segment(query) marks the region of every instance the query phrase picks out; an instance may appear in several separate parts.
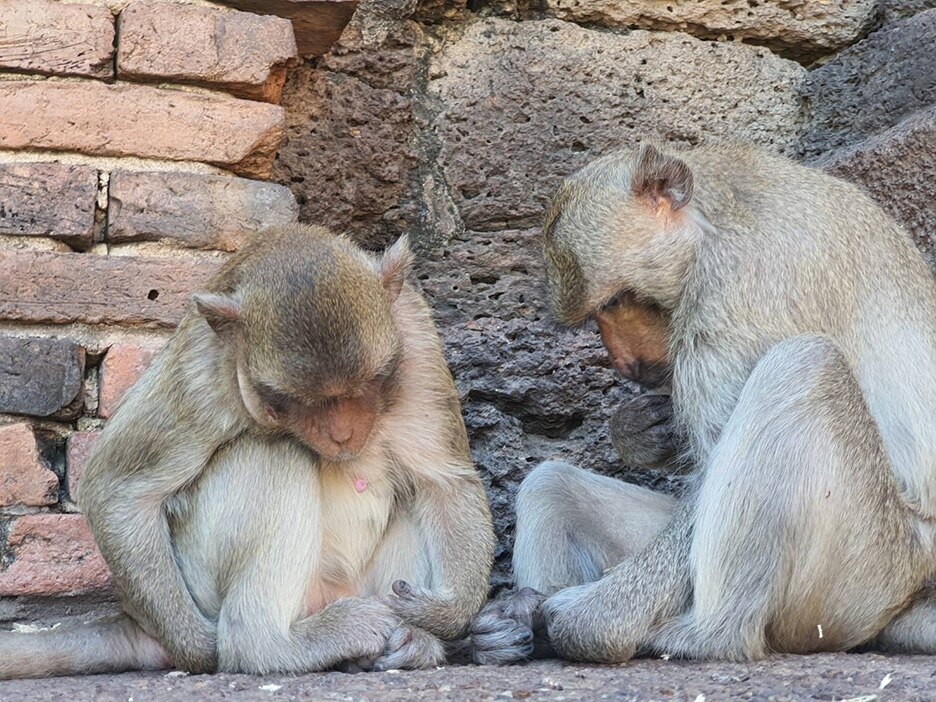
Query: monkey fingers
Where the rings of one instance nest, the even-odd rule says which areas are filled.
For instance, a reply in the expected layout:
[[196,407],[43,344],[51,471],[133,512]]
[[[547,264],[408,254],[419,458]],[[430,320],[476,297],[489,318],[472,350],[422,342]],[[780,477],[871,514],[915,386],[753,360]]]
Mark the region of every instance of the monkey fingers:
[[397,628],[388,640],[386,650],[372,665],[372,671],[383,671],[397,669],[428,669],[444,664],[446,660],[446,653],[443,643],[437,638],[424,630],[404,624]]
[[449,619],[445,613],[460,604],[453,598],[443,593],[412,585],[405,580],[397,580],[392,585],[393,594],[384,598],[384,602],[404,621],[418,627],[430,629],[434,621],[443,621]]
[[675,455],[678,445],[678,440],[673,421],[672,399],[668,394],[645,394],[636,397],[622,404],[610,420],[610,430],[612,443],[625,463],[637,467],[653,467],[666,462]]
[[486,665],[505,664],[524,660],[534,656],[541,657],[549,654],[549,647],[545,635],[540,609],[544,596],[531,588],[522,588],[486,605],[473,621],[470,630],[470,644],[472,660],[478,664]]

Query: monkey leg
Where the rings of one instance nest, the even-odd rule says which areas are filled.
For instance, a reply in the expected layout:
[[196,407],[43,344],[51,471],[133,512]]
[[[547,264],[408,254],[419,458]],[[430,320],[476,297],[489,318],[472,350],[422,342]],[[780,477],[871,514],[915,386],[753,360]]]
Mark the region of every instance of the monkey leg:
[[0,680],[22,678],[122,672],[126,671],[162,669],[170,666],[170,660],[163,648],[145,633],[133,619],[126,615],[119,615],[97,621],[64,626],[35,632],[0,631]]
[[[369,566],[361,592],[366,595],[379,596],[390,595],[397,581],[402,580],[418,588],[430,588],[432,584],[432,570],[431,557],[417,525],[408,513],[404,512],[397,515],[389,526]],[[446,660],[445,646],[441,640],[422,628],[402,622],[389,638],[383,652],[373,660],[361,660],[356,663],[363,670],[415,669],[430,668],[443,664]]]
[[894,618],[878,635],[871,644],[874,649],[894,652],[924,654],[932,655],[936,653],[936,591],[928,588],[914,600],[909,607]]
[[473,661],[480,664],[502,664],[551,654],[552,650],[544,634],[539,609],[545,595],[550,595],[564,588],[599,580],[605,570],[645,548],[670,520],[678,502],[672,497],[575,467],[565,462],[549,461],[537,466],[521,484],[516,503],[517,524],[513,556],[513,567],[517,590],[485,607],[472,624],[471,648]]
[[605,570],[643,549],[663,528],[673,515],[678,501],[673,497],[556,461],[539,464],[524,480],[518,492],[516,507],[517,522],[513,559],[513,568],[517,588],[530,588],[549,596],[562,588],[598,580]]
[[914,524],[913,515],[902,500],[876,425],[866,406],[859,385],[841,352],[822,336],[802,336],[775,345],[755,367],[710,457],[697,498],[690,560],[693,588],[691,608],[661,626],[646,643],[657,652],[700,658],[757,659],[771,650],[800,653],[851,648],[874,637],[922,586],[931,562]]

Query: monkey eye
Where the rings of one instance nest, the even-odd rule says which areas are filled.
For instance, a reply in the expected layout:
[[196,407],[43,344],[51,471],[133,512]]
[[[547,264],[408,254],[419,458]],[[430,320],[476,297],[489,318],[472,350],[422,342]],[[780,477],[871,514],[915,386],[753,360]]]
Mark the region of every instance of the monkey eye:
[[287,395],[263,383],[255,383],[255,390],[262,403],[267,416],[272,420],[278,419],[281,415],[285,414],[292,403],[292,399]]
[[626,293],[622,291],[617,294],[610,299],[601,306],[601,310],[607,310],[615,308],[621,305],[624,301]]

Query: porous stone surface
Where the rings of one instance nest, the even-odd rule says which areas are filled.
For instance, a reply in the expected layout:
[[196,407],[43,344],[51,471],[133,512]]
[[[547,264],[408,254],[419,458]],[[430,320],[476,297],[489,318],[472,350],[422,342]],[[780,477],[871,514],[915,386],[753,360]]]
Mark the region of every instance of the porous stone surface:
[[88,524],[80,514],[33,514],[16,518],[8,525],[4,552],[6,557],[0,566],[0,596],[53,595],[78,593],[102,589],[110,583],[109,571],[95,544]]
[[77,431],[69,435],[66,442],[66,472],[68,491],[69,496],[73,501],[77,499],[77,489],[91,453],[101,433],[99,430]]
[[0,81],[0,101],[3,105],[3,119],[0,123],[0,148],[72,151],[99,156],[131,156],[208,162],[248,177],[267,178],[284,129],[283,110],[278,106],[215,94],[203,94],[131,84],[106,84],[97,82],[23,81]]
[[355,234],[358,241],[376,247],[387,244],[417,221],[415,197],[405,197],[415,186],[419,159],[416,142],[418,135],[411,94],[416,82],[416,47],[421,35],[417,25],[405,24],[394,28],[381,47],[367,47],[359,32],[350,28],[338,46],[315,67],[307,64],[292,73],[284,91],[283,102],[287,117],[286,135],[274,169],[274,180],[290,186],[299,202],[301,219]]
[[880,206],[910,231],[932,270],[936,271],[936,199],[933,194],[936,181],[936,106],[908,117],[897,125],[858,144],[832,152],[817,160],[816,165],[858,184],[870,194]]
[[[0,336],[0,413],[27,415],[38,417],[61,416],[72,416],[81,409],[85,358],[85,350],[76,343],[65,339],[7,336]],[[0,298],[6,288],[6,282],[0,285]],[[0,271],[4,271],[5,265],[0,262]]]
[[728,138],[746,140],[784,152],[791,152],[807,115],[799,93],[807,71],[797,64],[778,57],[765,48],[702,41],[687,35],[635,31],[622,35],[592,31],[558,20],[515,22],[493,18],[471,24],[460,39],[447,44],[429,65],[429,93],[440,105],[433,130],[441,143],[439,158],[452,195],[467,228],[490,229],[537,225],[561,178],[617,144],[633,144],[645,137],[656,136],[675,143],[690,144],[706,139]]
[[685,32],[704,38],[740,39],[766,45],[783,55],[802,58],[831,53],[857,40],[871,28],[877,18],[879,7],[878,0],[834,0],[822,2],[790,2],[786,0],[722,0],[718,2],[696,2],[680,0],[665,2],[658,0],[545,0],[546,13],[561,19],[616,28],[639,28]]
[[149,366],[164,343],[150,342],[128,342],[114,344],[109,348],[101,365],[100,382],[100,400],[98,410],[99,415],[104,418],[108,418],[119,405],[125,393],[142,375]]
[[94,229],[98,179],[97,171],[86,166],[52,163],[0,163],[0,234],[36,237],[46,237],[61,240],[77,248],[86,248],[91,245]]
[[1,0],[0,5],[0,70],[24,71],[43,74],[108,78],[113,77],[114,20],[107,8],[88,4],[69,4],[47,0]]
[[824,152],[859,143],[870,136],[893,126],[913,113],[936,104],[936,8],[888,25],[837,55],[832,61],[810,72],[803,85],[803,94],[811,106],[811,117],[803,133],[798,151],[806,158],[816,157]]
[[300,55],[310,57],[319,56],[327,52],[338,39],[342,31],[350,20],[358,4],[358,0],[218,0],[227,5],[251,12],[277,15],[288,18],[292,21]]
[[911,16],[925,10],[936,8],[936,0],[883,0],[883,22],[888,23]]
[[139,325],[152,327],[173,326],[182,318],[191,293],[199,289],[219,269],[220,261],[212,259],[148,258],[129,256],[102,256],[91,254],[67,254],[26,251],[0,251],[0,319],[26,322],[110,324]]
[[0,507],[19,505],[38,507],[57,503],[58,485],[58,477],[49,468],[42,458],[31,426],[26,423],[17,423],[0,427]]
[[168,240],[185,247],[234,251],[251,235],[266,228],[295,222],[298,215],[298,206],[290,190],[281,185],[234,177],[180,173],[115,171],[110,175],[107,236],[110,243]]
[[222,89],[239,97],[278,103],[288,65],[294,61],[297,51],[291,23],[283,18],[192,5],[157,2],[134,2],[120,12],[118,26],[120,40],[117,53],[117,71],[119,79],[189,83]]
[[441,248],[422,256],[417,264],[416,280],[432,304],[459,392],[475,463],[488,490],[499,540],[496,554],[498,561],[493,580],[495,587],[509,582],[508,562],[514,531],[516,491],[525,475],[541,461],[557,458],[658,489],[672,491],[680,488],[679,479],[667,471],[636,471],[623,466],[608,438],[608,420],[621,401],[635,392],[611,368],[596,329],[563,330],[555,326],[546,309],[538,229],[489,232],[465,231]]

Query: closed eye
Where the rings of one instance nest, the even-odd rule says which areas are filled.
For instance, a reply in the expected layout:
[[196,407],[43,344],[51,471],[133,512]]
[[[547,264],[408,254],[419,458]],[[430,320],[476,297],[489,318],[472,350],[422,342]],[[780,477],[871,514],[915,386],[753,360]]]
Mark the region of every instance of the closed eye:
[[258,396],[264,404],[276,412],[282,414],[293,404],[294,400],[286,394],[264,383],[255,383],[255,390]]

